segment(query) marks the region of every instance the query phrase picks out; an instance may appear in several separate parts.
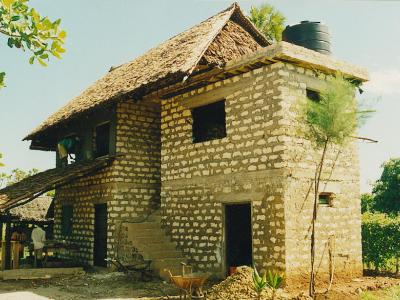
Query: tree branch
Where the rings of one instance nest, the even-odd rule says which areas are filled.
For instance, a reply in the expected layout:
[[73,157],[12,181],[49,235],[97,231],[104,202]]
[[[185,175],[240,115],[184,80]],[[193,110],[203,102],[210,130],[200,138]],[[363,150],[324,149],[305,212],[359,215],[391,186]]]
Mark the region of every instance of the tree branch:
[[379,143],[377,142],[379,141],[375,140],[369,138],[356,136],[350,136],[351,138],[367,141],[373,143]]

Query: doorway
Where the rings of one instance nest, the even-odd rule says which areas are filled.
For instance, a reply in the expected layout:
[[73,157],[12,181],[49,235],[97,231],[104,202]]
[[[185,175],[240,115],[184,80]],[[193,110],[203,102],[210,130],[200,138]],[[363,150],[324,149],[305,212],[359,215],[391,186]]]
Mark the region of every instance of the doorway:
[[251,209],[251,203],[242,204],[225,205],[225,233],[226,247],[225,251],[226,257],[226,266],[228,272],[230,267],[235,267],[245,265],[252,266],[253,262],[252,253],[252,232]]
[[107,258],[107,204],[95,204],[95,215],[94,238],[94,265],[99,266],[106,267],[107,263],[105,259]]

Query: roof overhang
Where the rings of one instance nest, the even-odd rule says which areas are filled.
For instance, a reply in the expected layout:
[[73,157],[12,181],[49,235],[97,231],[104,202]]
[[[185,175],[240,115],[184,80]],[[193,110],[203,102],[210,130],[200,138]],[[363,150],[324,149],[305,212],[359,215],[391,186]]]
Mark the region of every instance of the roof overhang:
[[340,72],[344,77],[360,83],[365,82],[369,80],[369,75],[366,69],[326,55],[317,52],[306,48],[282,41],[263,48],[251,54],[243,56],[239,59],[230,61],[222,68],[215,68],[207,72],[192,76],[185,81],[167,87],[145,96],[145,99],[167,99],[187,92],[191,90],[247,72],[264,66],[281,62],[288,63],[308,69],[321,72],[328,75],[335,75]]
[[80,178],[84,177],[105,167],[108,166],[113,159],[113,157],[106,158],[101,158],[89,161],[76,163],[63,167],[51,169],[47,170],[26,178],[21,181],[0,190],[0,211],[6,211],[29,202],[40,196],[46,192],[70,183]]

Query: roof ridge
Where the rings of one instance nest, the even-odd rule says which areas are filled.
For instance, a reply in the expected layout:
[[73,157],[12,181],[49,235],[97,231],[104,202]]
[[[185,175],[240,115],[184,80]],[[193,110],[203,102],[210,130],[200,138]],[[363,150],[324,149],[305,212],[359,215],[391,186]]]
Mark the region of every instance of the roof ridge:
[[39,141],[34,140],[46,131],[81,115],[104,104],[115,102],[125,95],[141,97],[155,89],[185,80],[193,72],[212,43],[224,28],[228,21],[232,20],[250,34],[252,39],[262,47],[269,43],[254,26],[249,25],[249,21],[235,1],[230,6],[205,20],[168,39],[128,62],[114,68],[92,84],[50,116],[23,139],[32,140],[36,143],[31,148],[44,149],[50,147],[51,142],[45,140]]

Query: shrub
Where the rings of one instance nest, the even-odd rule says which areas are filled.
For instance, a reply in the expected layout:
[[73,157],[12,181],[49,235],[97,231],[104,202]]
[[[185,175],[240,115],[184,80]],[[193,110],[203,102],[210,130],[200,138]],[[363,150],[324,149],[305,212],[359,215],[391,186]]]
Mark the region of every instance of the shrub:
[[362,219],[362,235],[363,257],[363,261],[367,264],[368,268],[374,266],[376,271],[383,270],[387,270],[391,262],[396,261],[396,272],[398,272],[398,263],[400,255],[400,217],[392,218],[384,214],[373,214],[368,212],[363,214]]

